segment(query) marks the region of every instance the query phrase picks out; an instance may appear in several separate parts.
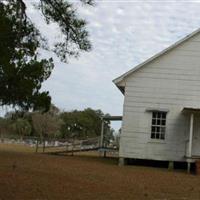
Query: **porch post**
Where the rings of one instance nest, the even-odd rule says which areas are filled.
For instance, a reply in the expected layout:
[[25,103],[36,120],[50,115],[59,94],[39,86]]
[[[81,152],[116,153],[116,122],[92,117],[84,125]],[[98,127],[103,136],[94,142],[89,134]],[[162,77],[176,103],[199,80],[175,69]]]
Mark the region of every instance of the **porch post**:
[[193,132],[194,117],[194,115],[195,114],[191,113],[190,118],[190,126],[189,139],[189,143],[188,156],[191,157],[192,155],[192,146]]
[[[188,155],[189,158],[193,157],[192,156],[192,146],[193,132],[194,117],[194,113],[191,113],[190,118],[190,125],[189,140]],[[190,169],[191,165],[190,161],[188,161],[188,172],[190,172]]]
[[103,146],[103,142],[104,132],[104,119],[102,117],[102,121],[101,132],[100,144],[100,148],[104,147]]

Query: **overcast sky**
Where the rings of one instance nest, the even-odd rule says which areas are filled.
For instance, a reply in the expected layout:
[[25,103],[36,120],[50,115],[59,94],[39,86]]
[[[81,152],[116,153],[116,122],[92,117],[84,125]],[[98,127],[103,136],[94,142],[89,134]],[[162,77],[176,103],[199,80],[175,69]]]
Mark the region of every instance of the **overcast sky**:
[[[200,27],[200,1],[189,1],[183,0],[175,1],[161,0],[157,1],[111,0],[98,0],[95,7],[83,7],[78,9],[80,15],[88,21],[88,29],[93,47],[92,52],[82,54],[78,60],[70,60],[69,64],[64,64],[54,57],[55,63],[55,67],[51,77],[44,83],[43,88],[49,90],[54,104],[60,108],[65,110],[82,109],[89,107],[96,109],[100,109],[112,115],[122,115],[123,97],[121,93],[111,81],[115,78],[156,53]],[[52,42],[58,37],[58,28],[54,25],[46,26],[38,12],[33,9],[30,5],[35,0],[26,0],[28,3],[28,11],[29,15],[46,37]],[[49,57],[53,54],[49,52],[43,52],[43,55]]]

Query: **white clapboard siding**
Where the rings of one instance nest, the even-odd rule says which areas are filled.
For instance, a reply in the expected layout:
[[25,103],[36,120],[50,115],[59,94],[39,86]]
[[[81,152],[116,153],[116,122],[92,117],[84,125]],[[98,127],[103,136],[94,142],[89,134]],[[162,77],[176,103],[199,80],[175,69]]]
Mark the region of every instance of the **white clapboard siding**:
[[[131,74],[124,79],[125,91],[122,131],[120,143],[120,157],[162,160],[182,161],[185,159],[187,142],[189,137],[189,116],[182,113],[183,107],[191,107],[200,108],[200,34],[198,34],[179,45],[175,48],[155,59]],[[161,141],[152,140],[150,137],[151,133],[151,128],[152,112],[147,112],[147,108],[168,109],[166,128],[166,136],[165,140]],[[200,155],[200,116],[195,116],[194,135],[193,142],[194,140],[193,153],[196,155]]]

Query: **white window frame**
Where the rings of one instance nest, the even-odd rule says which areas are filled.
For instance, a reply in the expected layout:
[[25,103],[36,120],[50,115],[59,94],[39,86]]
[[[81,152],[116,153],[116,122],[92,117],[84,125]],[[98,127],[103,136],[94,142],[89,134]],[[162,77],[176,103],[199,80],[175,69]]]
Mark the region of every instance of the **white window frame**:
[[154,140],[165,140],[166,136],[166,126],[167,112],[163,111],[152,111],[152,115],[151,128],[151,139]]

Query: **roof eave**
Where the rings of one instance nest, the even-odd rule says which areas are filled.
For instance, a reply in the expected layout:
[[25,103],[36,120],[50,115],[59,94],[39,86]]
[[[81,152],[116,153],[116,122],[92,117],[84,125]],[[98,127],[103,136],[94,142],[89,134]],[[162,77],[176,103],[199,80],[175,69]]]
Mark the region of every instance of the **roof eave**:
[[122,81],[123,81],[123,79],[119,80],[115,79],[112,81],[122,93],[123,95],[125,92],[125,86],[120,85],[119,83]]

